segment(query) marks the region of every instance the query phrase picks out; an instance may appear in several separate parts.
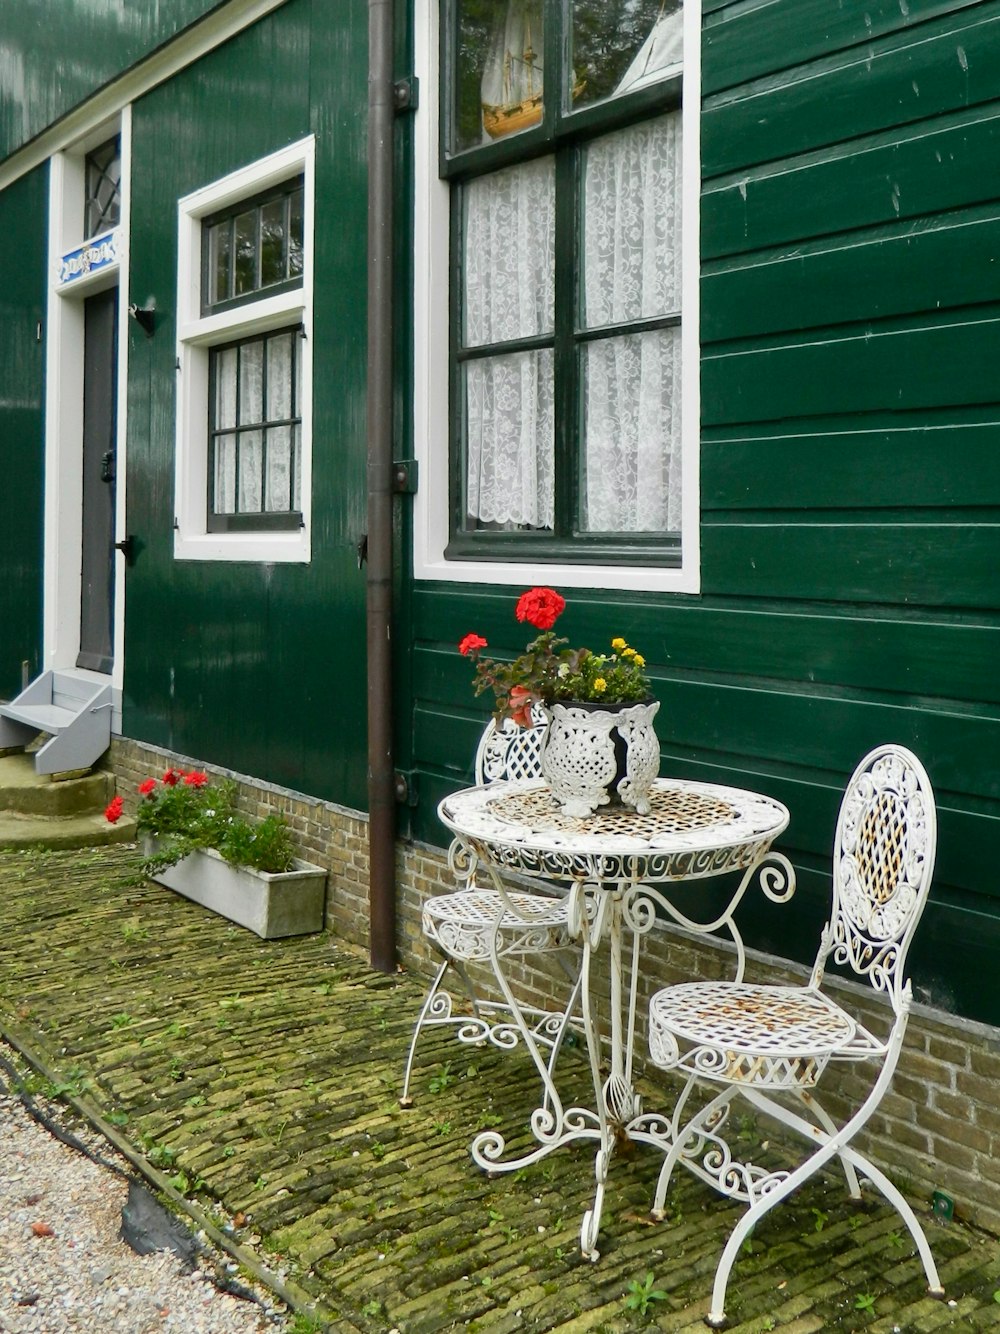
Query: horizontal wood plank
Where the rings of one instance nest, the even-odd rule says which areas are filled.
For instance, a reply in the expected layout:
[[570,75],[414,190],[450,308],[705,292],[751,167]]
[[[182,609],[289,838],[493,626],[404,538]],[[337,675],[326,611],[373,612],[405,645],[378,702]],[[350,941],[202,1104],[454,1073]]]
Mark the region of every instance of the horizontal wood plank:
[[1000,13],[977,6],[938,20],[769,79],[762,79],[704,100],[701,135],[703,172],[710,176],[813,150],[894,127],[925,121],[960,108],[986,103],[1000,97]]
[[875,327],[856,325],[812,332],[803,337],[777,335],[753,346],[711,351],[702,356],[702,421],[708,426],[834,414],[933,409],[945,406],[995,403],[1000,395],[993,369],[1000,363],[1000,310],[987,306],[980,311],[883,323]]
[[909,315],[927,311],[938,312],[1000,300],[1000,206],[990,206],[797,245],[753,257],[723,260],[703,267],[701,286],[701,334],[703,343]]
[[855,46],[976,4],[980,0],[908,0],[904,6],[897,0],[869,0],[863,5],[831,5],[829,0],[781,0],[767,4],[732,4],[711,14],[703,26],[703,91],[708,94]]
[[1000,529],[999,525],[846,523],[786,525],[765,522],[721,525],[704,523],[702,531],[703,586],[706,593],[938,608],[997,609],[1000,604]]
[[791,424],[708,429],[703,435],[701,451],[701,497],[703,514],[716,510],[781,509],[812,511],[830,508],[880,509],[1000,506],[1000,406],[982,409],[913,414],[869,414],[857,417],[846,427],[842,416],[811,421],[797,429]]

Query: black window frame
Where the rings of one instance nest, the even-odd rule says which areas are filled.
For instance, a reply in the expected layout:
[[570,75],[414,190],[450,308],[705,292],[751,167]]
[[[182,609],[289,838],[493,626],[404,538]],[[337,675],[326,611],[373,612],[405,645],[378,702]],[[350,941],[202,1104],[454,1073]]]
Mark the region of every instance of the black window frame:
[[[240,434],[255,431],[262,432],[261,465],[261,494],[266,496],[267,454],[267,433],[270,429],[287,426],[298,427],[301,452],[303,426],[299,361],[305,334],[301,321],[247,334],[208,347],[208,390],[207,487],[206,532],[254,532],[291,531],[305,526],[302,510],[215,512],[216,442],[220,436],[235,436],[238,444]],[[291,384],[293,416],[272,420],[267,417],[267,345],[270,340],[292,333]],[[240,423],[239,385],[239,348],[257,342],[263,343],[262,366],[262,391],[263,417],[260,422]],[[219,355],[231,349],[237,349],[235,408],[235,425],[219,427],[215,420],[217,400],[217,364]],[[289,483],[290,497],[295,494],[295,478],[293,470]],[[237,480],[240,473],[237,454]]]
[[[265,298],[301,288],[305,282],[302,271],[275,283],[260,285],[262,251],[261,240],[261,220],[264,206],[279,199],[285,200],[285,236],[290,237],[291,201],[297,193],[302,199],[301,215],[304,226],[305,173],[301,171],[283,181],[228,205],[201,218],[201,315],[205,316],[241,308]],[[256,285],[248,292],[235,294],[235,221],[252,210],[256,213],[255,235]],[[231,289],[234,294],[221,300],[211,301],[208,296],[214,287],[211,260],[211,235],[213,228],[228,221],[230,225]],[[289,244],[286,255],[285,270],[288,274],[291,248]],[[304,263],[304,233],[299,242]]]
[[[85,197],[84,220],[84,239],[88,240],[118,226],[121,220],[121,146],[120,135],[116,134],[87,153],[84,160],[84,183]],[[106,206],[102,208],[98,201],[97,188],[102,180],[112,185],[112,194]],[[111,173],[117,163],[117,177]],[[101,160],[110,151],[110,155],[105,162]]]
[[[457,29],[461,0],[441,0],[441,61],[439,175],[451,184],[449,334],[449,539],[444,553],[448,560],[579,562],[584,558],[604,564],[656,564],[669,567],[681,564],[681,532],[600,533],[582,529],[580,522],[583,412],[583,350],[590,341],[681,326],[681,312],[583,329],[581,314],[582,171],[587,145],[609,133],[682,108],[683,73],[671,75],[646,88],[574,109],[567,73],[572,0],[544,0],[543,62],[546,87],[539,124],[489,143],[462,148],[453,146],[457,131]],[[552,333],[465,348],[461,342],[464,325],[463,221],[465,185],[497,171],[550,155],[555,161],[555,319]],[[555,521],[553,530],[494,531],[467,527],[464,366],[477,358],[551,347],[554,382]]]

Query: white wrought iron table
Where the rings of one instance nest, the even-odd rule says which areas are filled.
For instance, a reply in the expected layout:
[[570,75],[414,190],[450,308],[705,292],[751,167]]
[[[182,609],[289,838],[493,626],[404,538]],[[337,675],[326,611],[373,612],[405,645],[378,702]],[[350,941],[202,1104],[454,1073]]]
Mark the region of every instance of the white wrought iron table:
[[[491,959],[522,1038],[542,1078],[543,1104],[531,1113],[531,1129],[538,1147],[516,1158],[505,1158],[506,1141],[497,1130],[477,1134],[471,1149],[474,1162],[491,1173],[515,1170],[536,1162],[560,1146],[582,1139],[597,1141],[595,1198],[582,1223],[581,1250],[594,1260],[608,1170],[618,1140],[645,1142],[667,1153],[673,1140],[670,1114],[643,1111],[633,1078],[640,944],[661,915],[698,934],[728,933],[736,948],[735,980],[743,980],[745,945],[732,915],[754,881],[776,903],[787,902],[795,890],[792,864],[771,845],[789,823],[788,809],[769,797],[734,787],[660,778],[653,784],[650,813],[642,816],[627,808],[606,806],[587,818],[563,814],[544,781],[502,782],[461,790],[444,799],[438,807],[441,820],[503,893],[502,873],[568,884],[570,929],[582,942],[582,1010],[596,1107],[564,1106],[551,1068],[505,979],[498,957]],[[714,877],[743,872],[722,910],[700,922],[681,912],[670,895],[671,885]],[[610,999],[610,1074],[601,1077],[601,1034],[595,1020],[591,973],[592,958],[607,944]],[[632,937],[626,959],[624,931]]]

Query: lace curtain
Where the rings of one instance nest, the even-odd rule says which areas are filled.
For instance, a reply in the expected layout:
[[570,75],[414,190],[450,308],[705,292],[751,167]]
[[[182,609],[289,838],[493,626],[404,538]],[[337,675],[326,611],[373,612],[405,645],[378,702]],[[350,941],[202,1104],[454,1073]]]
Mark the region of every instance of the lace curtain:
[[[593,339],[582,345],[583,413],[581,522],[586,530],[598,532],[664,532],[680,528],[680,330],[669,328],[639,334]],[[586,148],[584,176],[583,302],[586,328],[679,312],[680,196],[680,113],[672,113],[596,140]],[[473,180],[465,190],[464,345],[468,348],[552,332],[554,296],[554,158],[548,157]],[[463,363],[465,412],[468,520],[473,526],[551,528],[554,522],[554,406],[552,353],[544,349],[469,359]]]
[[[465,347],[470,347],[552,332],[554,319],[554,160],[550,157],[484,176],[468,185],[465,195]],[[485,357],[465,362],[467,505],[470,518],[480,524],[552,528],[554,499],[554,432],[553,359],[549,350]]]
[[[584,359],[585,471],[582,526],[590,532],[670,532],[680,528],[680,329],[676,327],[588,342]],[[584,324],[589,328],[680,312],[680,113],[672,113],[595,141],[587,149],[584,185]]]

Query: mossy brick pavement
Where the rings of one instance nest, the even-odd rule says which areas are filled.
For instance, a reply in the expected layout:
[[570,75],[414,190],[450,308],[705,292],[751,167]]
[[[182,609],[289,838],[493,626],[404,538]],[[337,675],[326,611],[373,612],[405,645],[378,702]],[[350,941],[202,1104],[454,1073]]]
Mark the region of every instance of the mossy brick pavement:
[[[523,1126],[537,1086],[524,1057],[462,1047],[443,1035],[428,1040],[416,1081],[417,1106],[404,1112],[396,1103],[403,1058],[422,991],[421,979],[373,973],[365,956],[327,935],[267,943],[142,879],[135,850],[115,847],[71,852],[0,852],[0,1028],[98,1111],[239,1243],[307,1295],[332,1330],[431,1334],[435,1331],[702,1331],[714,1268],[736,1210],[684,1173],[672,1188],[668,1220],[652,1226],[647,1214],[659,1162],[644,1148],[614,1161],[597,1264],[578,1255],[578,1227],[592,1192],[593,1148],[562,1149],[534,1168],[490,1180],[473,1167],[467,1147],[477,1128]],[[926,1298],[922,1271],[900,1221],[877,1197],[853,1209],[833,1175],[806,1188],[762,1225],[734,1272],[730,1293],[731,1328],[742,1334],[774,1329],[792,1332],[977,1330],[1000,1328],[1000,1244],[954,1223],[926,1223],[951,1304]],[[560,1078],[586,1080],[579,1051],[563,1058]],[[643,1303],[639,1290],[648,1273],[663,1296]],[[747,1122],[741,1133],[758,1139],[763,1130]]]

